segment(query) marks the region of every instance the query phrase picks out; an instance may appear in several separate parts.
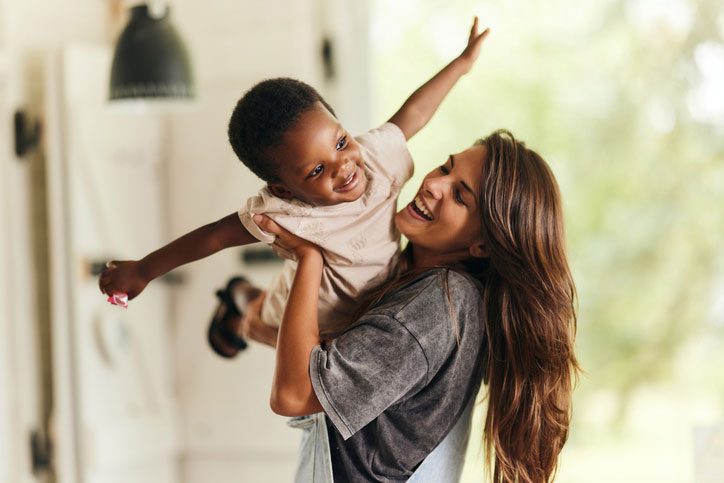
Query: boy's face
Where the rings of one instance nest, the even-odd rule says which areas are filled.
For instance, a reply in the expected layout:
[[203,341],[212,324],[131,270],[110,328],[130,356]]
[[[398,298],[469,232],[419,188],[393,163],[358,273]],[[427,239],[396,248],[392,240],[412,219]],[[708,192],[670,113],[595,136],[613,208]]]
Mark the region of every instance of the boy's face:
[[283,144],[268,151],[270,156],[277,160],[279,167],[278,175],[282,183],[269,184],[270,190],[277,196],[287,199],[296,198],[311,205],[324,206],[353,201],[359,198],[366,190],[367,182],[359,146],[352,137],[342,127],[337,120],[321,103],[317,102],[314,107],[302,113],[296,124],[284,134]]

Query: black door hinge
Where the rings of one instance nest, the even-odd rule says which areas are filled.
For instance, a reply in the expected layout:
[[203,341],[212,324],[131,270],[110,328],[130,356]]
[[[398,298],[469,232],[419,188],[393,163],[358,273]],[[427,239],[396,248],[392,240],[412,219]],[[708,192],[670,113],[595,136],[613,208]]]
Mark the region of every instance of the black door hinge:
[[38,430],[33,430],[30,436],[30,440],[32,460],[32,466],[33,472],[35,475],[49,471],[51,469],[52,451],[52,446],[49,438],[47,434]]

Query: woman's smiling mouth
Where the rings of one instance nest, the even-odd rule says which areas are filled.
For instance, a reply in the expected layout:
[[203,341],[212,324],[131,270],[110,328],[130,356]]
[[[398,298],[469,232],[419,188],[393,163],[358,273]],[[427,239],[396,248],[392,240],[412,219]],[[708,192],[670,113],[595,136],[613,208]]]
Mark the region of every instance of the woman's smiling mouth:
[[418,195],[408,205],[408,210],[414,218],[419,219],[425,221],[431,221],[433,218],[429,210],[425,205]]

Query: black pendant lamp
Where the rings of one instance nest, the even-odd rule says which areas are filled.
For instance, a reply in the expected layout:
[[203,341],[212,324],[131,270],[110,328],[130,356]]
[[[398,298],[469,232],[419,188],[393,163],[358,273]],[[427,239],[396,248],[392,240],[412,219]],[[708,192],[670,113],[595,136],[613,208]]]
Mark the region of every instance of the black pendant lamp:
[[138,100],[190,100],[194,98],[195,92],[189,56],[182,40],[169,20],[169,9],[165,6],[141,4],[131,8],[130,20],[121,34],[116,46],[113,58],[110,81],[109,101]]

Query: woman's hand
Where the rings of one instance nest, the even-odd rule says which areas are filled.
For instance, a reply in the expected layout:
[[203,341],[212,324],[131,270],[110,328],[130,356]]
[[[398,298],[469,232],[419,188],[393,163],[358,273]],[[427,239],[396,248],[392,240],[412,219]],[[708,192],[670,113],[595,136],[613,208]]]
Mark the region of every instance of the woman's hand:
[[106,264],[106,269],[101,275],[99,279],[99,287],[102,293],[109,295],[120,293],[127,293],[129,301],[141,293],[149,282],[144,275],[141,269],[140,262],[129,260],[127,261],[111,261]]
[[479,56],[483,41],[490,32],[490,28],[486,28],[482,33],[478,33],[478,17],[475,15],[474,20],[469,36],[468,44],[458,58],[458,60],[463,66],[465,73],[469,72],[475,62]]
[[319,255],[321,260],[321,249],[316,245],[308,241],[294,235],[280,226],[270,218],[264,215],[255,215],[253,218],[254,221],[262,230],[276,235],[276,243],[282,248],[294,254],[298,259],[311,255]]

